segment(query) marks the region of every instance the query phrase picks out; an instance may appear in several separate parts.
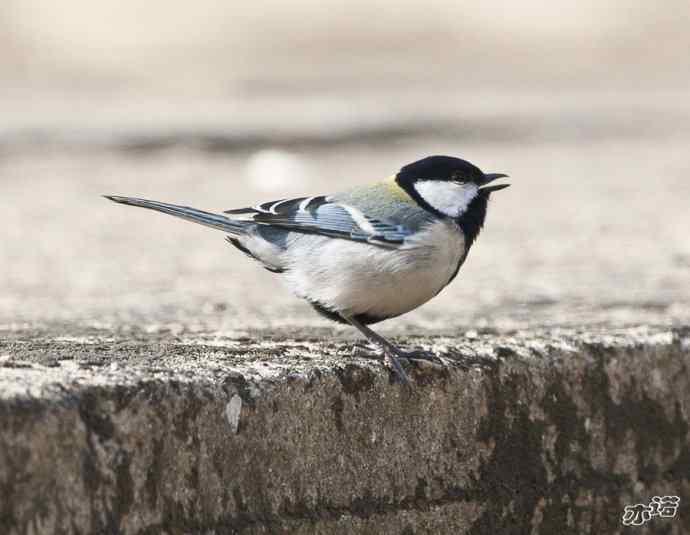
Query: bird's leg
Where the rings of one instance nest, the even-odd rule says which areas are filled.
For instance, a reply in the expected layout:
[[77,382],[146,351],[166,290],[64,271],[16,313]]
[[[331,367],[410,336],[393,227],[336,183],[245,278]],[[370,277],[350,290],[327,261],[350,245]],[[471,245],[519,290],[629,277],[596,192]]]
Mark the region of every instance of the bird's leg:
[[345,319],[362,333],[368,340],[382,349],[385,355],[390,361],[397,376],[404,385],[409,385],[409,380],[407,375],[398,360],[398,356],[404,356],[401,350],[389,341],[352,317],[345,317]]

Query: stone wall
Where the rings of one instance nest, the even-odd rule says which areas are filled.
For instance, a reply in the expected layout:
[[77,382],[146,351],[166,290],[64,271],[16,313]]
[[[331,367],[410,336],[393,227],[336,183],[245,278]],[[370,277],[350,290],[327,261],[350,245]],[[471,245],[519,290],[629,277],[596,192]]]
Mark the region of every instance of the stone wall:
[[0,344],[0,524],[5,534],[72,533],[253,533],[481,534],[486,533],[623,533],[623,508],[659,495],[680,495],[682,504],[674,519],[654,518],[634,533],[681,533],[690,522],[690,331],[631,328],[490,333],[424,342],[442,344],[445,366],[416,362],[407,363],[414,387],[402,388],[377,360],[346,356],[347,344],[324,344],[287,339],[274,343],[204,345],[192,342],[131,342],[111,336],[79,342],[32,338],[28,332],[16,332]]

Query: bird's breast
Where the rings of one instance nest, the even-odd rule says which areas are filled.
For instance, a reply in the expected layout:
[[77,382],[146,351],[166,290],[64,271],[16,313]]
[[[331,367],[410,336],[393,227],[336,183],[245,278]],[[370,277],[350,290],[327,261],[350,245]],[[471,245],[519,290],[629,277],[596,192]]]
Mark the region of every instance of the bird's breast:
[[328,309],[344,314],[355,315],[365,314],[383,319],[400,315],[412,310],[432,298],[449,283],[465,253],[465,242],[461,229],[449,219],[431,223],[405,241],[400,248],[390,249],[352,241],[316,236],[305,235],[298,237],[299,246],[289,248],[296,253],[289,258],[285,277],[293,292]]

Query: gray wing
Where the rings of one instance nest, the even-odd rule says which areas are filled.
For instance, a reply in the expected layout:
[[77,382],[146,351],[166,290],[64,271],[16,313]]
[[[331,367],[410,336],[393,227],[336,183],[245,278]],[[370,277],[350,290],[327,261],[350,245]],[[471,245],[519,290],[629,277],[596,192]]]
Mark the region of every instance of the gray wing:
[[315,234],[369,243],[384,247],[395,248],[403,244],[405,239],[417,230],[401,223],[371,216],[361,209],[325,196],[317,196],[268,202],[254,207],[224,211],[230,218],[251,221],[259,225],[283,229],[297,232]]

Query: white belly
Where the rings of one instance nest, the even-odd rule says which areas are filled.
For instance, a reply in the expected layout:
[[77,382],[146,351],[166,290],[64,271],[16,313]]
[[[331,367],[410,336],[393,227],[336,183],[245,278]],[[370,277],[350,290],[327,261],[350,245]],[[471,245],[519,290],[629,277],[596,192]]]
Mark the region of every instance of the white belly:
[[449,282],[464,254],[465,246],[463,236],[456,224],[448,221],[438,221],[397,249],[389,249],[351,241],[311,235],[302,235],[297,238],[300,246],[290,248],[294,253],[287,253],[285,277],[291,290],[299,296],[346,315],[366,314],[382,318],[396,316],[412,310],[432,298]]

